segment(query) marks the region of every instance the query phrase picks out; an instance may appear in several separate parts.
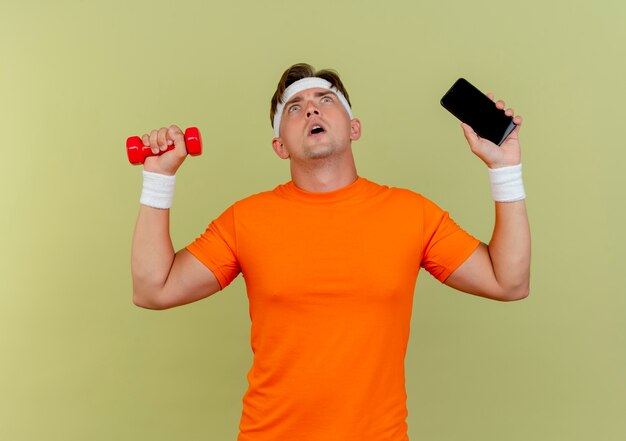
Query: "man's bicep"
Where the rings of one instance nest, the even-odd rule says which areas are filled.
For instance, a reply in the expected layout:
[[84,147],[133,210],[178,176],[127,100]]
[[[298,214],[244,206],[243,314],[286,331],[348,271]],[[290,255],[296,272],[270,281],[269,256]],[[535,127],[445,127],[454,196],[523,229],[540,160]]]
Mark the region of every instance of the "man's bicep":
[[497,300],[502,300],[501,295],[501,289],[497,282],[489,252],[488,247],[485,243],[480,243],[473,253],[454,271],[450,275],[444,282],[449,287],[468,293]]
[[214,273],[191,253],[187,249],[183,249],[176,253],[173,265],[166,283],[164,299],[166,308],[187,304],[209,296],[222,289]]

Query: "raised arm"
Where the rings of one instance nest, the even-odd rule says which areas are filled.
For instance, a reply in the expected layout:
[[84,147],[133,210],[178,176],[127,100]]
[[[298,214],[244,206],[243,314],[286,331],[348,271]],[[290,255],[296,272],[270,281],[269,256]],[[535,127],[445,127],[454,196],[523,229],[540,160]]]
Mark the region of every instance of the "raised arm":
[[[146,158],[144,167],[144,191],[142,195],[140,209],[132,241],[131,268],[133,284],[133,302],[138,306],[151,309],[164,309],[189,303],[211,295],[220,289],[219,283],[213,273],[185,249],[175,253],[170,236],[169,227],[169,203],[162,203],[159,185],[172,185],[175,174],[187,155],[183,133],[177,126],[152,131],[150,135],[143,135],[143,144],[151,147],[154,153],[166,149],[168,144],[175,144],[175,149],[160,156]],[[151,184],[146,183],[151,179],[155,181]],[[155,197],[157,202],[152,202]]]
[[[471,256],[454,272],[449,276],[445,283],[449,286],[465,292],[497,300],[508,301],[523,299],[529,295],[531,244],[530,230],[523,191],[512,197],[513,201],[495,202],[495,226],[489,245],[481,244]],[[521,152],[519,140],[519,133],[522,122],[522,116],[515,116],[514,121],[517,126],[501,146],[479,137],[468,125],[462,124],[464,134],[473,153],[477,155],[496,175],[504,173],[511,176],[518,189],[521,184],[521,170],[517,171],[515,166],[521,167]],[[505,104],[502,100],[494,104],[500,109],[504,109]],[[504,112],[509,116],[514,116],[513,109],[508,109]],[[518,184],[513,173],[520,173]],[[487,94],[492,100],[494,95]]]

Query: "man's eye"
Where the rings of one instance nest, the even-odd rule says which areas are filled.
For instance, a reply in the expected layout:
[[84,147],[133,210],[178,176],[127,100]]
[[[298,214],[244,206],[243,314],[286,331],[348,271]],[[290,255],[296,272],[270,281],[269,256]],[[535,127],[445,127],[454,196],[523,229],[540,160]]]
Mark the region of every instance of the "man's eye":
[[329,96],[324,96],[321,101],[321,102],[326,103],[331,102],[333,101],[331,97]]
[[300,109],[300,106],[298,105],[293,105],[289,107],[288,112],[292,112]]

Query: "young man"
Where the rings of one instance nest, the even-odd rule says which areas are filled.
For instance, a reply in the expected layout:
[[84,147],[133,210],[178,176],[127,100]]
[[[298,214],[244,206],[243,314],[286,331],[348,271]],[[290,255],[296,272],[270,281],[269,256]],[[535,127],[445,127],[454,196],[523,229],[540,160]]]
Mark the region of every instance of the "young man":
[[[378,185],[358,176],[350,144],[361,136],[361,122],[352,116],[348,94],[336,73],[328,71],[315,72],[310,65],[298,64],[285,71],[272,100],[271,119],[276,133],[271,146],[280,158],[289,159],[292,181],[235,203],[209,225],[205,233],[186,248],[175,254],[169,235],[169,213],[175,173],[186,157],[183,135],[177,126],[154,130],[142,140],[156,152],[174,143],[174,151],[146,159],[140,211],[133,239],[132,266],[135,304],[144,308],[164,309],[200,300],[227,286],[241,271],[246,282],[252,323],[251,343],[254,356],[240,424],[239,441],[291,440],[308,441],[407,441],[404,364],[416,277],[421,266],[446,285],[466,292],[502,301],[519,300],[529,295],[530,235],[524,200],[518,138],[522,117],[514,117],[517,127],[500,147],[478,137],[468,125],[462,128],[472,151],[488,165],[496,208],[496,222],[490,245],[483,244],[458,227],[439,206],[411,191]],[[503,110],[503,101],[493,104]]]

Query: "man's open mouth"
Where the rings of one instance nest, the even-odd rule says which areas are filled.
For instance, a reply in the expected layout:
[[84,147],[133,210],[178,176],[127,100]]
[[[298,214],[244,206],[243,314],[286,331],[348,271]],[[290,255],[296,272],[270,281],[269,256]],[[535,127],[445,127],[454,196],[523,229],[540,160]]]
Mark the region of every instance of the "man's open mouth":
[[313,135],[325,132],[325,129],[318,125],[315,125],[311,128],[310,133],[312,135]]

